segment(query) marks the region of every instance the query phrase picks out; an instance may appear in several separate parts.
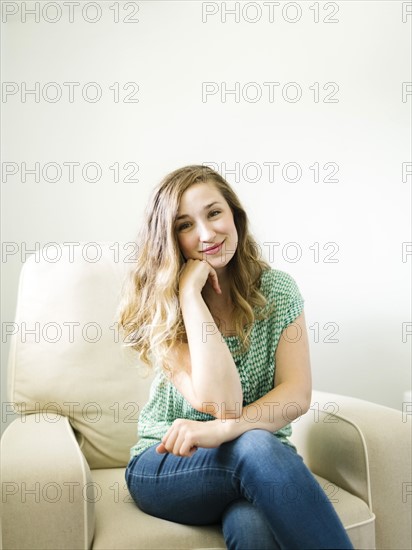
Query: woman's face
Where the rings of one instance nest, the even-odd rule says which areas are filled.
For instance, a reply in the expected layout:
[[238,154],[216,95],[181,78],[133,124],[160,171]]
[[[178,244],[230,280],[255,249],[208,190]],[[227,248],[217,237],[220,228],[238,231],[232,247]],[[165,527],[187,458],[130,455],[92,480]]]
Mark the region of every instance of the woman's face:
[[[225,267],[234,256],[237,246],[238,237],[231,209],[224,198],[213,183],[196,183],[189,187],[182,195],[175,223],[175,230],[181,251],[186,260],[190,258],[195,259],[206,260],[217,270]],[[206,251],[214,246],[214,250]]]

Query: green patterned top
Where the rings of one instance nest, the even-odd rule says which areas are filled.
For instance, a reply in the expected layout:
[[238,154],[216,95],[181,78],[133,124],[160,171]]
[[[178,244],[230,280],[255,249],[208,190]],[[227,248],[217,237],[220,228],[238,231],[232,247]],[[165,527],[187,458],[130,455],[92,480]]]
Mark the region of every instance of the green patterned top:
[[[243,394],[243,406],[252,403],[266,394],[274,387],[275,353],[282,331],[302,313],[304,301],[294,279],[285,272],[271,268],[262,273],[260,290],[270,303],[275,303],[274,312],[265,320],[255,320],[252,327],[250,346],[247,352],[239,355],[236,351],[239,341],[238,336],[222,336],[234,358],[240,377]],[[162,369],[157,368],[155,377],[151,385],[149,401],[141,410],[138,425],[138,442],[130,450],[131,457],[139,454],[155,443],[159,443],[175,419],[179,418],[202,421],[214,420],[214,416],[195,410],[167,378]],[[273,433],[286,444],[293,445],[288,438],[291,434],[291,424]],[[250,422],[259,421],[259,410],[256,415],[250,415]],[[294,332],[290,337],[296,337]]]

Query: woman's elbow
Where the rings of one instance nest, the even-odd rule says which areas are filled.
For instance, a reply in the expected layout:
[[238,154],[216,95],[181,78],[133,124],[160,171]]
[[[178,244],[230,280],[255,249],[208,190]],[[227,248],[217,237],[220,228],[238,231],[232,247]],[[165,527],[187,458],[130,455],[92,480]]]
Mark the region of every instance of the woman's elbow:
[[309,411],[311,404],[311,392],[305,392],[307,393],[303,394],[299,400],[298,405],[299,403],[299,409],[298,413],[297,418],[305,414]]

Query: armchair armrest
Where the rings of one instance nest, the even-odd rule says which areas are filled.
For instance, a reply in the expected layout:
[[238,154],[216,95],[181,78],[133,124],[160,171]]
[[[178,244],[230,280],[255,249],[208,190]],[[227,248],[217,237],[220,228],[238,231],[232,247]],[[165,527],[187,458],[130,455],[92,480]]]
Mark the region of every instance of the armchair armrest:
[[43,550],[47,549],[86,550],[90,548],[94,532],[94,509],[93,486],[89,467],[78,445],[68,419],[64,416],[54,415],[48,418],[46,413],[39,412],[34,414],[24,415],[12,422],[4,432],[1,443],[2,517],[3,545],[6,550],[18,549]]
[[412,493],[411,472],[411,418],[404,415],[400,411],[359,399],[325,392],[313,391],[311,410],[293,423],[293,440],[311,471],[364,500],[376,516],[376,540],[377,548],[411,548],[411,536],[410,521]]

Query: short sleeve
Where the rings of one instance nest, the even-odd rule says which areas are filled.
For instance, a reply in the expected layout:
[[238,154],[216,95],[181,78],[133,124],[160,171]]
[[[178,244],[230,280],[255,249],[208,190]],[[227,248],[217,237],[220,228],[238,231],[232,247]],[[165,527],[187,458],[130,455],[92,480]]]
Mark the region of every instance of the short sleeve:
[[280,331],[279,336],[285,328],[292,324],[295,319],[303,312],[304,300],[294,278],[284,271],[277,269],[272,269],[266,273],[265,283],[263,286],[265,290],[266,296],[270,297],[270,301],[274,300],[275,308],[275,320],[276,328]]
[[282,331],[288,326],[294,322],[297,317],[301,314],[304,308],[304,299],[301,294],[297,284],[293,277],[286,273],[278,271],[279,279],[278,284],[280,284],[284,294],[283,299],[284,297],[283,308]]

